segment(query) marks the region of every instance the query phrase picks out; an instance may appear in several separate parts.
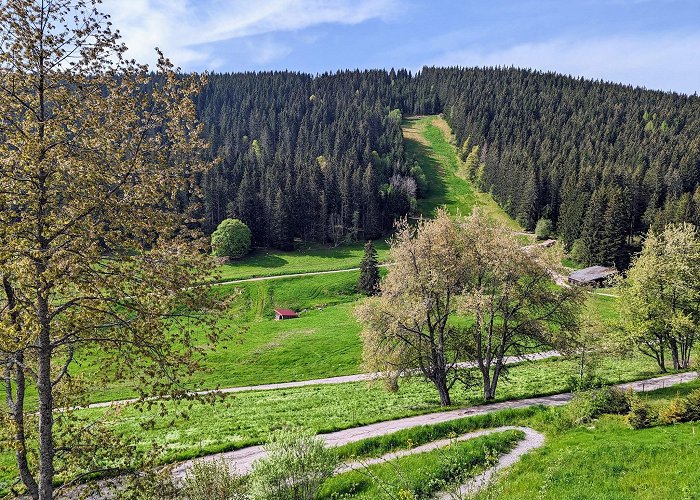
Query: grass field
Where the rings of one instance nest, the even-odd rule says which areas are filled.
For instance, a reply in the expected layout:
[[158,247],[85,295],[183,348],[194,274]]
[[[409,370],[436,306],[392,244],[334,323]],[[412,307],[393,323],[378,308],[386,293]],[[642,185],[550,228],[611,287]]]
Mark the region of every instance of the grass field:
[[[216,269],[216,281],[224,281],[312,272],[348,269],[359,267],[363,252],[364,243],[356,243],[334,247],[317,244],[306,244],[300,243],[295,250],[287,252],[270,249],[257,249],[247,256],[227,264],[223,264]],[[388,254],[388,244],[382,240],[374,242],[380,261],[385,260]]]
[[519,226],[493,199],[489,194],[478,191],[469,181],[458,176],[459,160],[455,148],[451,142],[449,126],[441,116],[412,117],[404,120],[403,129],[407,153],[416,157],[426,176],[429,186],[427,196],[419,201],[418,206],[421,213],[428,217],[432,215],[436,208],[445,205],[450,213],[466,215],[470,214],[474,206],[480,206],[492,217],[516,231],[522,230]]
[[382,498],[430,498],[432,494],[460,484],[466,479],[483,470],[490,460],[511,450],[524,435],[521,431],[506,431],[462,442],[451,443],[449,447],[411,456],[404,457],[358,470],[338,475],[326,481],[318,495],[318,499],[335,499],[346,495],[350,498],[372,500]]
[[[353,315],[353,309],[362,296],[356,292],[355,285],[360,273],[354,272],[298,277],[221,286],[217,292],[227,295],[239,289],[240,295],[233,304],[232,313],[234,319],[223,320],[225,336],[207,352],[204,371],[198,373],[188,381],[188,388],[195,390],[296,381],[360,373],[361,343],[359,334],[361,328]],[[136,395],[127,381],[93,389],[90,394],[90,402],[98,402],[129,398]],[[616,298],[590,294],[589,301],[602,319],[613,320],[617,317]],[[88,378],[101,369],[98,358],[83,359],[76,373]],[[274,307],[286,307],[301,312],[298,320],[274,321]],[[206,339],[202,331],[202,343]]]
[[[284,390],[247,392],[227,396],[224,401],[215,405],[195,405],[188,413],[189,419],[162,419],[153,429],[143,430],[139,424],[149,418],[149,414],[128,407],[119,411],[115,428],[127,435],[139,435],[143,446],[152,441],[164,447],[166,461],[234,449],[263,442],[271,430],[287,425],[304,427],[315,432],[329,432],[371,423],[440,410],[438,397],[434,387],[420,380],[405,380],[397,393],[386,392],[380,383],[368,387],[367,383],[349,383],[337,385],[311,386]],[[576,373],[576,362],[560,360],[550,360],[533,363],[524,363],[513,367],[508,380],[502,381],[497,395],[500,400],[515,399],[565,391],[568,377]],[[651,376],[656,373],[653,362],[638,358],[625,361],[608,360],[599,367],[601,375],[614,382]],[[454,407],[468,406],[482,402],[480,388],[453,389]],[[107,411],[99,409],[86,411],[87,415],[101,416]]]
[[[129,406],[115,410],[100,409],[80,410],[81,416],[93,419],[105,419],[116,432],[124,436],[138,436],[138,446],[144,450],[155,444],[162,450],[161,459],[164,463],[243,447],[264,442],[272,430],[285,426],[303,427],[317,433],[329,432],[412,415],[441,411],[437,394],[431,385],[419,380],[404,380],[396,393],[387,392],[380,384],[352,383],[338,385],[312,386],[286,390],[256,391],[229,395],[215,404],[178,405],[169,402],[170,416],[157,418],[154,426],[144,429],[142,425],[158,414],[159,409],[140,409]],[[512,367],[509,378],[499,384],[498,400],[517,399],[537,395],[557,393],[566,390],[566,379],[577,371],[576,362],[563,360],[549,360],[533,363],[523,363]],[[651,376],[657,372],[651,360],[637,358],[623,361],[611,359],[603,361],[598,372],[609,381],[616,382]],[[480,388],[453,389],[454,408],[481,403]],[[0,454],[0,482],[12,478],[12,456],[7,452]],[[185,411],[186,417],[178,416],[178,410]]]
[[[353,374],[359,372],[361,344],[359,336],[360,326],[353,316],[352,309],[362,296],[354,289],[360,272],[353,271],[345,273],[318,275],[227,285],[217,288],[217,292],[227,296],[237,290],[241,293],[232,304],[231,319],[223,319],[224,337],[206,353],[205,371],[197,373],[187,384],[191,390],[213,389],[219,387],[265,384]],[[90,394],[90,402],[96,402],[129,398],[135,395],[128,380],[93,389]],[[82,358],[76,374],[89,379],[98,370],[102,369],[98,357]],[[274,321],[275,307],[292,308],[300,313],[298,320]],[[201,342],[206,342],[205,332],[201,332]]]
[[[529,498],[558,499],[613,499],[618,500],[675,498],[682,499],[700,499],[700,428],[697,422],[632,430],[621,416],[606,415],[586,426],[576,428],[559,435],[549,435],[545,447],[528,454],[491,488],[477,497],[481,499],[516,499]],[[647,397],[656,400],[672,398],[678,389],[674,388],[649,393]],[[699,386],[697,382],[679,390],[683,392]]]

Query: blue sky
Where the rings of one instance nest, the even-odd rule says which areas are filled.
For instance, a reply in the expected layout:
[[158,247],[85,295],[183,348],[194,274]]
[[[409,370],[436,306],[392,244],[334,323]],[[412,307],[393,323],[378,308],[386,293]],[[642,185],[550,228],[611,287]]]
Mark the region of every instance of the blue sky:
[[415,72],[425,65],[493,66],[500,65],[526,67],[687,93],[700,92],[700,0],[391,0],[104,0],[103,9],[110,13],[130,49],[130,55],[140,61],[153,63],[153,47],[158,46],[179,66],[188,71],[247,71],[286,69],[314,73],[350,68],[407,68]]

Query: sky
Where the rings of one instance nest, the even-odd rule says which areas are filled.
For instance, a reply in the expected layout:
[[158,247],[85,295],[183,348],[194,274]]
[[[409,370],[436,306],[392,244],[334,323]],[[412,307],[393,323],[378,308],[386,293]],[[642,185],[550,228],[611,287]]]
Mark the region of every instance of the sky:
[[700,0],[313,0],[105,0],[101,9],[109,13],[128,47],[130,58],[153,64],[157,46],[183,71],[237,72],[287,69],[315,74],[343,69],[404,68],[417,72],[424,66],[512,66],[554,71],[567,74],[689,94],[700,92]]

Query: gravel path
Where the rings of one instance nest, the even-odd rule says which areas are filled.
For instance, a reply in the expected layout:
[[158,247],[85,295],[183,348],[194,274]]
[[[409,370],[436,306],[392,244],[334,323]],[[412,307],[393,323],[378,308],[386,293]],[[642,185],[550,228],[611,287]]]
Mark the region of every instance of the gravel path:
[[[514,426],[504,426],[502,427],[479,430],[463,434],[454,438],[443,439],[435,441],[412,448],[386,454],[380,457],[372,458],[360,461],[347,462],[339,467],[335,473],[340,474],[354,470],[361,469],[368,466],[384,463],[391,460],[403,457],[427,452],[446,447],[455,441],[465,441],[490,434],[503,432],[510,430],[517,430],[522,431],[525,435],[524,439],[520,441],[517,447],[502,456],[499,462],[504,461],[519,448],[524,448],[524,451],[520,451],[518,457],[510,461],[509,464],[515,462],[522,455],[531,449],[544,445],[544,436],[540,433],[528,427]],[[526,442],[525,446],[521,446]]]
[[[374,380],[382,376],[380,373],[368,373],[364,374],[358,374],[301,381],[268,384],[245,386],[241,386],[218,389],[191,392],[195,395],[220,394],[238,393],[241,392],[286,389],[317,385],[328,385],[368,381]],[[509,364],[526,361],[536,361],[561,356],[557,351],[545,351],[545,352],[526,354],[519,356],[509,356],[505,358],[506,363]],[[136,402],[136,399],[124,399],[90,404],[85,408],[100,408],[123,405]],[[465,362],[458,365],[462,368],[473,368],[477,365],[472,362]]]
[[[560,406],[566,404],[572,397],[571,393],[560,394],[487,404],[465,408],[410,417],[352,428],[321,435],[328,446],[338,446],[368,438],[381,436],[417,426],[437,424],[470,416],[481,415],[505,409],[524,408],[537,405],[554,406]],[[216,454],[194,460],[214,460],[222,458],[231,464],[240,473],[244,474],[250,471],[253,462],[263,457],[265,452],[262,446],[253,446],[230,452]],[[631,389],[639,392],[657,389],[692,380],[698,376],[698,372],[688,372],[617,385],[624,390]],[[192,465],[193,459],[177,464],[173,469],[173,477],[181,479]]]
[[490,432],[482,432],[482,435],[510,430],[521,430],[526,436],[516,446],[513,450],[501,456],[497,464],[474,477],[454,491],[438,493],[435,498],[442,500],[448,500],[465,498],[475,493],[489,484],[497,472],[510,466],[517,462],[525,454],[537,448],[542,447],[545,443],[545,435],[527,427],[506,426],[498,428],[489,429]]
[[[290,278],[310,276],[332,274],[352,272],[361,270],[358,266],[353,268],[349,268],[336,270],[320,271],[286,274],[240,279],[212,283],[208,286],[220,286],[253,282]],[[378,267],[383,268],[392,266],[392,264],[379,264]]]

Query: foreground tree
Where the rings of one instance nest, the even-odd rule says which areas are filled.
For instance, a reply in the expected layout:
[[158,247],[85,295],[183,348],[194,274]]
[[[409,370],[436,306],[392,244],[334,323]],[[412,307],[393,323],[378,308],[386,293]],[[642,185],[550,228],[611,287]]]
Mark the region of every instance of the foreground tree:
[[690,356],[700,328],[700,233],[693,224],[670,224],[659,234],[651,231],[645,240],[642,251],[634,260],[626,276],[621,281],[621,318],[630,342],[635,343],[643,353],[655,359],[661,371],[666,371],[667,355],[670,351],[674,369],[687,369],[690,364]]
[[450,390],[461,377],[456,363],[465,357],[463,329],[449,322],[456,310],[456,302],[465,287],[464,272],[468,263],[464,258],[459,229],[446,211],[440,210],[434,220],[423,220],[413,227],[405,221],[399,225],[391,245],[390,258],[394,265],[379,287],[380,294],[367,300],[357,308],[356,315],[363,325],[363,359],[366,368],[372,371],[383,371],[393,385],[402,372],[416,370],[436,386],[442,406],[451,405]]
[[377,293],[380,280],[380,277],[378,261],[378,254],[371,240],[364,245],[364,252],[360,267],[360,275],[357,286],[359,291],[367,295],[374,295]]
[[526,350],[547,348],[553,345],[556,339],[577,328],[579,311],[582,300],[582,290],[555,286],[552,281],[551,270],[557,266],[558,258],[548,258],[536,248],[524,251],[510,229],[493,222],[481,211],[477,210],[461,225],[467,262],[466,269],[468,284],[459,300],[458,311],[473,320],[468,354],[477,365],[482,377],[484,400],[491,400],[495,398],[498,383],[506,369],[505,356],[521,354]]
[[505,356],[540,347],[549,347],[565,332],[576,327],[582,292],[577,289],[556,287],[552,281],[550,269],[553,264],[534,251],[523,251],[509,229],[494,223],[482,211],[476,210],[470,217],[455,223],[445,211],[439,211],[436,220],[420,222],[415,228],[403,223],[392,243],[390,255],[394,265],[380,286],[380,295],[364,302],[357,310],[357,316],[363,324],[363,357],[368,368],[383,371],[394,379],[398,374],[416,370],[436,386],[443,406],[451,403],[449,391],[457,381],[472,382],[459,367],[459,361],[474,361],[478,368],[486,401],[494,398],[499,380],[506,370]]
[[[108,453],[100,451],[109,443],[94,422],[85,422],[71,412],[54,410],[85,403],[81,380],[73,373],[74,361],[88,352],[99,353],[101,368],[91,384],[127,377],[142,397],[182,394],[181,379],[197,368],[197,353],[191,334],[203,317],[190,313],[208,305],[206,289],[191,287],[205,269],[205,242],[187,227],[195,227],[190,214],[179,207],[196,207],[195,178],[205,170],[198,154],[205,149],[191,99],[201,86],[199,79],[180,77],[161,55],[155,75],[146,67],[124,59],[124,47],[106,17],[96,9],[97,1],[61,0],[7,0],[0,7],[0,269],[2,286],[0,309],[0,349],[7,413],[3,414],[3,429],[15,454],[19,476],[29,497],[43,499],[54,498],[54,480],[113,466]],[[38,394],[38,407],[25,405],[28,390]]]

